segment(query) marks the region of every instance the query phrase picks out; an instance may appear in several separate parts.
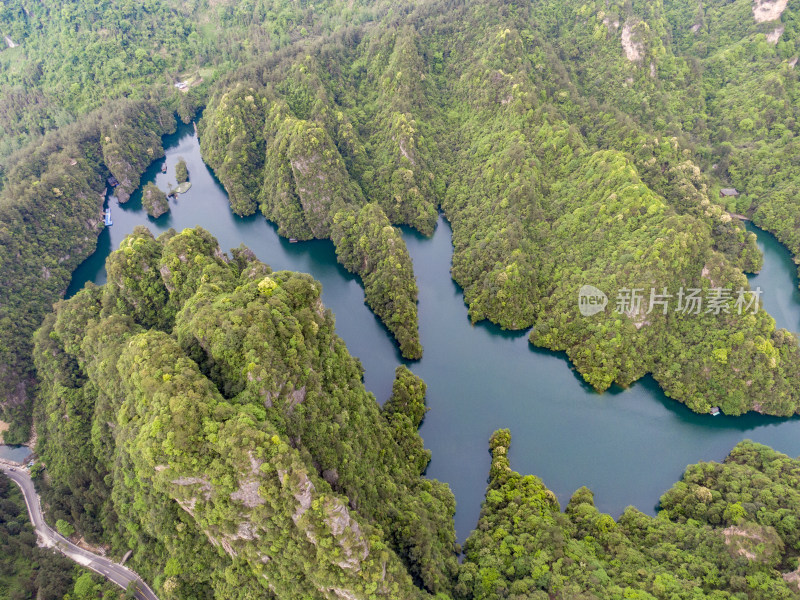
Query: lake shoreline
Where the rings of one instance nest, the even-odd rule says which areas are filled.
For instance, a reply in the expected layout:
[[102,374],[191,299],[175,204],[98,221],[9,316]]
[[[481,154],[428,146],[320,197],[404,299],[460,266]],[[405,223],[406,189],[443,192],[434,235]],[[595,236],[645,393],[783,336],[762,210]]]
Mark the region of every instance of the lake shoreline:
[[[451,228],[442,214],[431,238],[404,227],[400,229],[414,265],[419,294],[418,306],[421,341],[426,351],[421,361],[404,362],[390,333],[364,303],[364,291],[358,279],[338,264],[332,242],[324,240],[293,243],[277,234],[277,227],[258,214],[243,218],[233,214],[225,190],[203,160],[193,125],[179,125],[176,133],[164,138],[166,156],[150,165],[142,177],[142,186],[151,181],[165,190],[174,182],[174,167],[180,157],[186,159],[193,187],[170,204],[170,211],[155,222],[141,208],[141,188],[122,206],[112,195],[106,199],[114,214],[114,225],[101,231],[96,252],[75,271],[67,296],[73,295],[88,281],[105,284],[105,259],[137,225],[144,225],[155,234],[201,225],[216,237],[223,251],[244,244],[273,269],[307,272],[323,284],[322,300],[336,317],[336,331],[364,367],[364,384],[381,405],[390,396],[396,367],[403,363],[427,382],[429,409],[419,431],[433,456],[425,475],[449,484],[457,500],[456,529],[461,543],[477,523],[490,465],[488,441],[495,429],[511,428],[514,441],[509,451],[514,471],[539,476],[564,506],[576,489],[586,486],[594,491],[597,508],[617,518],[629,504],[653,515],[660,497],[679,479],[688,463],[723,460],[738,442],[750,438],[791,456],[800,456],[800,418],[769,417],[752,412],[738,417],[694,413],[683,404],[667,397],[650,375],[623,389],[617,385],[599,395],[589,387],[564,354],[532,346],[525,331],[506,331],[488,322],[471,323],[461,289],[451,276],[453,249]],[[796,269],[786,249],[777,245],[766,232],[753,228],[766,255],[762,273],[750,276],[751,285],[765,288],[765,306],[781,326],[800,328],[800,300],[792,299]],[[168,163],[168,173],[161,173],[161,161]]]

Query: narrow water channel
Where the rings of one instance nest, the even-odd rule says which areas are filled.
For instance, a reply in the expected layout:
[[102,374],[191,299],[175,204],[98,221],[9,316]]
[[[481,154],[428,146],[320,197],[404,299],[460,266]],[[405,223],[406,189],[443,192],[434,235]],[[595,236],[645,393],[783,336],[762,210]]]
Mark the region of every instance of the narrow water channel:
[[[800,419],[776,419],[754,414],[737,417],[698,415],[666,397],[652,379],[646,378],[625,390],[615,388],[600,396],[584,384],[563,354],[536,349],[529,344],[525,332],[507,333],[489,324],[470,325],[460,288],[450,278],[452,251],[450,226],[441,218],[431,239],[404,229],[420,291],[419,310],[424,359],[408,366],[427,382],[429,411],[420,431],[433,456],[427,475],[449,483],[457,499],[456,529],[462,542],[476,524],[489,469],[488,438],[495,429],[507,426],[513,432],[511,459],[514,470],[539,475],[564,503],[579,486],[588,485],[595,493],[597,507],[617,517],[628,504],[652,514],[661,494],[679,479],[687,463],[722,459],[739,440],[750,438],[793,456],[800,455]],[[181,156],[187,161],[193,188],[170,203],[171,212],[154,221],[142,210],[139,192],[124,206],[109,198],[114,224],[101,233],[97,252],[76,270],[68,295],[72,295],[88,281],[105,282],[104,259],[136,225],[147,225],[154,233],[200,225],[214,234],[224,250],[243,243],[274,268],[307,272],[323,283],[323,301],[336,314],[337,332],[365,366],[365,386],[383,403],[390,393],[394,369],[402,360],[389,333],[364,304],[364,294],[358,280],[338,265],[331,242],[316,241],[291,244],[259,215],[242,219],[231,213],[225,191],[203,162],[192,126],[180,126],[176,134],[165,137],[166,158],[153,163],[142,178],[142,184],[153,181],[163,189],[175,184],[174,167]],[[754,228],[765,256],[765,267],[751,282],[764,290],[764,303],[782,327],[800,330],[800,296],[790,254],[768,234]],[[168,165],[167,174],[160,173],[163,160]]]

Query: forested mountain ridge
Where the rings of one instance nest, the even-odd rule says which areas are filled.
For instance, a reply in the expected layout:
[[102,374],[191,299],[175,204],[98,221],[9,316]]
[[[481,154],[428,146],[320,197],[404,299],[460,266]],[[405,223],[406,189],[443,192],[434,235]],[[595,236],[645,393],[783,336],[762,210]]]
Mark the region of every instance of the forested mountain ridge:
[[795,514],[799,461],[747,440],[737,445],[723,463],[702,463],[690,466],[680,481],[662,497],[660,513],[654,518],[629,507],[617,520],[595,509],[592,492],[585,488],[577,490],[562,513],[556,497],[537,477],[520,475],[512,470],[507,456],[510,441],[508,429],[494,433],[490,443],[493,456],[490,479],[478,526],[465,544],[465,558],[455,590],[457,598],[505,598],[538,600],[575,598],[632,599],[791,599],[800,597]]
[[[9,0],[0,7],[0,32],[21,45],[0,51],[0,128],[4,186],[0,196],[0,325],[0,390],[6,403],[21,407],[36,385],[37,449],[48,471],[40,483],[50,517],[70,522],[91,542],[107,542],[117,554],[134,547],[133,565],[166,598],[638,598],[795,598],[799,595],[796,461],[754,444],[740,443],[723,464],[695,464],[663,499],[656,519],[629,508],[618,521],[595,510],[589,490],[578,490],[564,513],[541,481],[510,471],[507,433],[494,435],[489,488],[480,521],[458,566],[453,519],[456,504],[447,486],[421,477],[430,457],[416,431],[425,412],[425,383],[399,367],[392,396],[381,410],[363,387],[361,367],[334,332],[333,316],[321,305],[319,284],[306,275],[272,271],[242,248],[225,257],[209,233],[196,229],[159,237],[137,229],[107,261],[108,284],[87,289],[43,315],[65,289],[72,269],[94,248],[105,177],[118,177],[122,202],[137,187],[142,169],[162,152],[159,137],[207,102],[199,127],[203,154],[227,189],[236,214],[263,213],[287,237],[332,239],[340,262],[361,277],[369,304],[412,359],[420,354],[412,263],[395,224],[430,233],[441,208],[453,226],[454,274],[474,321],[488,319],[508,329],[528,329],[536,345],[566,351],[584,379],[599,391],[652,374],[667,393],[696,411],[796,413],[800,405],[800,360],[795,335],[777,328],[765,311],[693,315],[611,311],[619,289],[747,288],[744,274],[761,268],[755,240],[729,212],[750,216],[800,254],[797,202],[797,0],[514,1],[332,2],[75,2]],[[588,283],[610,295],[610,309],[590,319],[578,315],[577,290]],[[186,94],[173,89],[184,78],[192,83]],[[722,186],[744,192],[721,200]]]
[[42,384],[36,416],[38,453],[49,468],[44,496],[54,517],[74,522],[88,539],[133,548],[137,571],[155,584],[163,598],[207,597],[244,598],[421,597],[450,589],[457,568],[453,518],[455,503],[448,486],[420,477],[430,458],[416,432],[424,413],[425,385],[404,367],[398,368],[393,394],[383,411],[363,387],[361,367],[333,331],[333,317],[320,302],[320,285],[307,275],[272,271],[243,248],[226,257],[209,234],[201,229],[167,233],[157,239],[139,227],[108,260],[109,283],[100,288],[91,286],[59,305],[36,335],[36,365]]
[[243,247],[224,256],[213,238],[200,228],[154,236],[139,227],[108,260],[108,284],[88,287],[55,308],[36,335],[35,360],[42,384],[36,415],[39,453],[48,471],[39,484],[51,518],[72,522],[88,541],[108,543],[114,552],[134,547],[133,564],[164,598],[420,598],[491,599],[495,598],[790,599],[800,597],[796,512],[800,462],[749,441],[739,444],[724,462],[689,466],[681,481],[663,496],[657,518],[630,508],[617,520],[598,512],[587,488],[578,489],[563,514],[554,495],[538,478],[513,473],[507,458],[511,437],[506,430],[494,434],[489,485],[480,520],[465,546],[465,561],[458,566],[453,525],[454,500],[447,486],[420,477],[430,457],[416,431],[425,413],[425,383],[404,367],[398,367],[391,397],[381,409],[363,387],[360,366],[334,332],[332,314],[320,303],[320,285],[307,275],[272,271]]
[[[11,153],[52,130],[70,123],[111,100],[123,98],[170,101],[183,118],[190,118],[202,103],[207,86],[216,77],[269,52],[322,35],[351,24],[369,22],[386,12],[390,3],[358,1],[344,3],[335,0],[311,3],[280,0],[179,0],[171,3],[158,0],[84,0],[66,3],[59,0],[7,0],[0,7],[0,176]],[[183,81],[188,86],[179,92],[173,84]]]
[[74,269],[95,249],[97,236],[102,226],[102,205],[107,176],[114,175],[119,180],[118,193],[123,200],[138,186],[140,175],[146,165],[163,154],[160,136],[175,129],[175,119],[171,113],[154,104],[140,101],[121,101],[47,136],[42,141],[15,156],[0,194],[0,326],[0,406],[14,418],[15,429],[6,436],[7,441],[23,442],[28,438],[30,402],[36,384],[31,355],[32,335],[53,303],[64,294]]
[[[745,193],[727,201],[731,211],[753,215],[756,223],[774,232],[794,253],[798,253],[797,229],[798,221],[792,198],[798,193],[795,176],[797,118],[799,109],[796,64],[798,56],[798,8],[795,2],[751,0],[711,1],[697,3],[662,1],[655,2],[562,4],[560,18],[553,21],[546,35],[556,44],[572,81],[581,93],[620,109],[647,129],[677,134],[693,147],[695,159],[708,171]],[[542,3],[533,5],[538,17],[544,18],[557,3]]]
[[[416,309],[417,291],[412,265],[403,241],[378,203],[367,204],[361,188],[350,176],[345,166],[347,159],[339,153],[334,136],[343,136],[339,143],[346,144],[352,139],[352,126],[340,116],[330,134],[317,120],[304,118],[304,111],[312,111],[313,96],[302,88],[288,98],[297,108],[293,111],[288,103],[274,100],[250,87],[239,85],[221,98],[219,110],[203,120],[200,133],[205,156],[229,191],[232,207],[241,214],[251,214],[258,203],[265,217],[278,223],[281,235],[298,239],[327,238],[333,239],[340,263],[362,277],[367,302],[395,336],[405,358],[421,358]],[[347,146],[354,156],[348,157],[358,161],[364,149]],[[431,231],[436,212],[432,203],[427,228]],[[308,77],[314,83],[319,84],[318,78]]]
[[[345,206],[373,200],[394,224],[405,223],[428,232],[432,208],[439,204],[452,224],[455,249],[453,277],[463,287],[472,320],[488,319],[510,329],[532,328],[531,342],[567,353],[587,381],[600,391],[615,383],[626,385],[651,372],[670,396],[703,413],[715,404],[731,415],[753,410],[786,416],[798,410],[799,354],[794,335],[778,330],[764,310],[741,316],[731,310],[694,315],[648,312],[647,301],[623,315],[608,311],[589,320],[579,315],[576,298],[583,283],[601,288],[613,299],[621,289],[666,290],[674,298],[680,289],[748,289],[742,271],[758,271],[761,261],[753,238],[726,210],[753,211],[744,195],[726,206],[717,196],[721,179],[732,175],[713,139],[699,135],[675,115],[698,105],[707,88],[699,58],[681,56],[673,46],[669,16],[676,3],[599,3],[596,8],[576,2],[423,3],[380,24],[319,39],[301,52],[290,49],[237,71],[215,86],[201,126],[203,150],[231,194],[233,209],[247,215],[258,207],[289,236],[330,237],[326,217],[338,207],[311,203],[304,196],[335,198]],[[742,44],[757,44],[763,27],[750,14],[754,27],[744,26]],[[310,129],[324,159],[297,150]],[[763,55],[764,70],[785,69],[778,56]],[[707,20],[727,9],[709,4]],[[380,300],[370,304],[381,315]]]
[[[752,2],[703,2],[690,10],[680,2],[581,3],[571,2],[516,3],[498,1],[490,4],[427,2],[393,9],[375,3],[354,8],[364,25],[344,26],[345,11],[335,3],[314,9],[202,3],[163,15],[159,3],[130,9],[163,17],[157,22],[191,29],[217,15],[219,27],[232,35],[215,55],[208,37],[188,35],[194,51],[161,52],[161,67],[215,64],[214,75],[184,95],[142,73],[154,102],[189,117],[215,79],[200,127],[204,154],[230,192],[233,209],[244,215],[259,209],[289,237],[332,237],[342,263],[362,277],[369,304],[392,331],[406,357],[419,357],[414,272],[401,238],[388,225],[409,224],[428,234],[440,205],[453,225],[455,250],[453,277],[463,287],[473,320],[489,319],[514,330],[532,327],[533,343],[567,351],[589,383],[601,391],[613,382],[627,384],[651,371],[669,395],[702,412],[713,404],[734,415],[753,408],[784,416],[797,410],[794,338],[775,331],[764,311],[742,320],[719,314],[680,320],[649,315],[579,319],[572,299],[582,282],[596,285],[612,296],[619,288],[739,287],[742,270],[756,271],[761,263],[753,240],[725,209],[752,214],[756,222],[772,231],[796,253],[793,166],[796,121],[796,7]],[[152,52],[163,32],[138,33],[124,19],[106,33],[91,17],[98,9],[82,2],[71,12],[58,12],[46,2],[33,8],[12,1],[2,11],[3,31],[25,43],[1,52],[3,59],[31,66],[46,52],[48,27],[61,23],[104,45],[103,36],[124,35],[130,50]],[[25,339],[64,284],[50,278],[54,293],[38,298],[45,272],[34,259],[22,261],[23,277],[15,277],[5,307],[27,306],[26,296],[35,295],[32,315],[10,319],[5,403],[21,398],[28,371]],[[96,89],[114,96],[133,84],[129,77],[114,79],[82,62],[87,48],[69,46],[77,62],[67,81],[92,81],[69,120],[97,102]],[[51,139],[81,137],[64,128],[6,160],[6,187],[14,189],[12,202],[26,203],[25,176],[11,173],[30,156],[59,152]],[[132,158],[119,170],[122,200],[134,188],[150,154]],[[604,179],[594,191],[593,207],[619,222],[583,212],[579,173]],[[135,140],[103,133],[102,161],[111,167]],[[42,80],[23,80],[13,68],[1,90],[37,89],[58,76],[42,66]],[[59,258],[87,255],[78,236],[62,235],[41,242],[64,243],[74,251],[50,251]],[[143,146],[157,147],[145,119],[129,119]],[[724,180],[746,192],[723,203],[715,194]],[[75,131],[94,128],[91,116],[83,116]],[[94,140],[74,153],[95,157]],[[250,36],[259,42],[245,51],[242,41]],[[284,14],[279,26],[266,17]],[[645,222],[632,216],[650,211]],[[71,259],[54,270],[70,269]]]

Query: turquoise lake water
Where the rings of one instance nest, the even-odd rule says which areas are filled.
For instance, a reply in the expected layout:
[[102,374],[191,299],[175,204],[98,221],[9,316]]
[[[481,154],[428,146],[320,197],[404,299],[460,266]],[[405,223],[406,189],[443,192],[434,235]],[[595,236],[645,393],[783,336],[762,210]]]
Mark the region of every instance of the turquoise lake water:
[[[594,491],[597,507],[617,517],[629,504],[653,514],[660,495],[679,479],[686,465],[703,460],[721,460],[739,440],[750,438],[793,456],[800,455],[800,418],[782,419],[751,414],[740,417],[697,415],[664,395],[652,378],[645,378],[626,390],[615,388],[601,395],[593,392],[576,373],[564,355],[535,348],[527,342],[527,332],[505,332],[490,324],[470,324],[460,288],[449,278],[452,256],[451,229],[441,217],[434,235],[428,239],[411,230],[403,229],[419,286],[419,312],[423,359],[408,366],[427,382],[429,411],[420,431],[433,456],[426,475],[449,483],[457,500],[456,529],[461,542],[476,524],[489,470],[488,438],[495,429],[509,427],[513,437],[510,459],[515,470],[540,476],[564,504],[575,490],[585,484]],[[290,244],[260,215],[240,219],[231,212],[224,189],[203,162],[192,126],[180,126],[176,133],[165,138],[166,157],[152,164],[142,178],[142,184],[153,181],[163,189],[174,183],[174,167],[181,156],[187,163],[193,188],[170,203],[170,212],[154,221],[142,209],[138,192],[124,206],[109,198],[114,224],[100,234],[97,251],[76,270],[67,295],[72,295],[88,281],[105,283],[104,259],[136,225],[147,225],[155,233],[200,225],[215,235],[224,251],[244,243],[273,268],[307,272],[323,283],[323,301],[335,314],[338,333],[365,366],[365,384],[381,404],[390,394],[394,368],[403,361],[389,333],[364,303],[364,293],[359,281],[336,262],[333,244],[325,240]],[[800,331],[800,298],[795,267],[787,250],[768,234],[748,225],[757,235],[766,260],[762,272],[751,278],[751,285],[762,287],[764,304],[780,326]],[[160,172],[164,160],[169,168],[165,175]]]

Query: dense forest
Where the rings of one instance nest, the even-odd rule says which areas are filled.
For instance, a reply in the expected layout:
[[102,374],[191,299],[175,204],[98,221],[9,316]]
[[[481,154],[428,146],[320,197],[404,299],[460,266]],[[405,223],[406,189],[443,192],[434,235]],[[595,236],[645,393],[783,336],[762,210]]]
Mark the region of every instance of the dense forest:
[[[531,329],[531,343],[567,353],[587,382],[599,391],[652,373],[668,395],[703,413],[715,404],[730,415],[752,410],[785,416],[798,411],[800,370],[794,334],[777,330],[767,313],[733,314],[733,299],[721,311],[692,315],[647,310],[647,305],[582,319],[573,300],[582,284],[591,283],[613,298],[620,289],[715,291],[748,287],[742,273],[761,268],[755,241],[730,213],[746,214],[798,253],[800,223],[793,207],[797,28],[793,7],[747,0],[704,2],[690,10],[681,2],[455,2],[432,0],[400,9],[379,3],[344,7],[334,1],[313,8],[262,2],[99,5],[86,1],[59,11],[56,3],[7,3],[0,14],[1,32],[19,45],[0,52],[9,65],[0,92],[59,90],[58,99],[36,104],[43,110],[53,102],[70,114],[43,123],[30,143],[3,158],[3,231],[14,238],[21,205],[33,212],[19,249],[8,247],[3,337],[2,402],[12,441],[24,440],[25,402],[34,386],[28,342],[46,307],[64,291],[69,272],[92,249],[98,225],[94,213],[107,174],[120,180],[117,195],[123,202],[136,187],[142,169],[161,152],[158,136],[171,128],[171,110],[186,120],[207,101],[200,127],[203,154],[229,192],[233,211],[245,215],[260,210],[287,238],[332,238],[341,263],[361,277],[369,304],[394,335],[405,358],[420,357],[414,270],[396,226],[405,224],[430,234],[440,207],[452,224],[456,250],[452,275],[463,289],[472,320],[488,319],[508,329]],[[83,44],[71,42],[53,50],[65,28],[78,31]],[[170,79],[193,83],[182,91],[151,74],[156,67]],[[79,176],[80,182],[56,181],[45,193],[36,181]],[[32,238],[51,260],[26,255]],[[724,184],[739,188],[740,196],[718,197]],[[81,91],[74,103],[65,102],[67,84]],[[7,122],[34,131],[15,115]],[[108,64],[126,64],[110,76]],[[125,62],[131,53],[149,59]]]
[[477,527],[465,544],[465,561],[459,566],[453,526],[454,499],[446,485],[421,477],[430,458],[416,430],[427,412],[425,383],[403,366],[398,367],[392,394],[381,409],[362,384],[360,366],[334,332],[332,315],[320,302],[320,285],[307,275],[273,271],[242,247],[225,256],[212,236],[200,228],[154,236],[139,227],[108,260],[108,283],[101,287],[90,285],[70,300],[59,302],[36,335],[35,358],[43,393],[36,412],[39,453],[47,468],[39,483],[51,519],[67,522],[90,542],[109,544],[115,555],[133,547],[132,565],[166,598],[451,598],[468,600],[482,598],[792,599],[800,597],[800,532],[795,514],[800,500],[800,462],[748,441],[738,445],[724,462],[694,464],[662,498],[657,518],[630,508],[617,520],[596,511],[589,489],[578,489],[563,513],[554,494],[537,478],[512,472],[508,458],[510,433],[500,430],[491,438],[492,462],[486,498]]
[[[800,351],[795,333],[779,329],[763,308],[738,313],[734,295],[761,266],[761,255],[739,219],[748,218],[776,235],[800,261],[799,95],[800,9],[797,0],[422,0],[418,1],[156,0],[8,0],[0,5],[0,203],[0,401],[9,443],[25,441],[34,421],[44,471],[37,481],[49,516],[120,556],[133,547],[132,566],[165,598],[392,598],[779,599],[800,597],[799,461],[745,441],[724,462],[695,465],[662,498],[656,518],[630,508],[617,520],[597,512],[589,489],[578,490],[563,512],[542,481],[510,470],[508,432],[491,438],[492,465],[484,507],[460,565],[453,523],[455,500],[447,485],[422,477],[430,457],[416,431],[425,415],[425,383],[399,366],[391,398],[381,408],[362,383],[362,369],[335,333],[333,316],[320,302],[321,285],[307,275],[273,271],[242,247],[226,255],[201,228],[154,236],[138,228],[107,261],[108,283],[61,302],[73,271],[95,248],[107,180],[116,178],[115,196],[124,203],[139,186],[142,171],[162,155],[161,136],[198,115],[203,156],[225,187],[235,214],[263,214],[286,238],[332,240],[340,264],[361,278],[367,302],[411,361],[421,356],[413,265],[397,226],[431,234],[440,210],[451,221],[455,251],[452,270],[473,319],[528,332],[531,344],[565,352],[587,384],[599,392],[652,374],[667,395],[701,413],[716,405],[732,416],[753,410],[785,417],[800,412]],[[109,591],[34,547],[15,490],[0,479],[0,583],[19,597],[96,597]],[[674,300],[684,289],[721,297],[715,311],[647,310],[650,289]],[[576,298],[586,283],[607,293],[611,306],[590,318],[581,315]],[[644,303],[613,310],[618,290],[643,289]],[[153,217],[169,207],[155,186],[143,190]]]
[[[357,1],[345,3],[330,0],[314,3],[273,0],[222,1],[190,0],[164,1],[86,0],[65,3],[59,0],[8,0],[0,4],[0,131],[0,176],[9,156],[17,149],[107,103],[109,99],[157,100],[172,103],[184,118],[192,115],[200,104],[209,85],[220,75],[259,56],[289,45],[317,37],[347,25],[366,23],[385,13],[390,3]],[[179,92],[174,86],[181,81],[188,86]]]
[[478,526],[465,544],[465,557],[455,589],[457,599],[617,599],[656,600],[794,599],[800,597],[800,579],[797,516],[800,462],[748,440],[737,445],[723,463],[701,463],[689,467],[681,480],[662,497],[656,518],[629,507],[617,520],[595,509],[592,492],[585,488],[577,490],[562,513],[554,494],[536,476],[522,476],[511,469],[507,455],[510,442],[508,430],[497,431],[491,438],[492,463],[489,483]]
[[140,174],[153,159],[163,155],[160,136],[175,129],[175,120],[170,111],[151,103],[134,101],[120,101],[89,115],[81,121],[48,134],[42,141],[15,155],[0,193],[0,363],[0,405],[11,418],[13,427],[5,436],[6,442],[22,442],[28,439],[30,426],[30,400],[35,392],[36,382],[31,356],[32,335],[53,303],[64,294],[74,269],[95,249],[97,236],[102,226],[102,207],[106,178],[112,175],[118,180],[117,195],[124,200],[139,186]]
[[107,261],[108,284],[88,287],[69,300],[60,302],[36,335],[35,362],[41,380],[40,399],[36,406],[37,452],[47,466],[41,485],[51,519],[67,521],[91,542],[106,542],[119,555],[134,548],[131,565],[159,589],[161,598],[328,598],[335,589],[344,597],[410,598],[450,591],[457,570],[453,496],[446,485],[420,477],[430,459],[416,431],[425,412],[425,384],[404,367],[399,367],[392,395],[383,410],[363,386],[361,367],[334,332],[332,315],[320,302],[321,285],[307,275],[272,271],[244,247],[224,256],[213,237],[200,228],[167,233],[156,239],[144,228],[138,228]]
[[[533,344],[566,352],[586,381],[600,392],[615,383],[626,386],[651,372],[667,394],[701,413],[716,405],[730,415],[756,411],[787,416],[800,409],[800,357],[794,333],[776,329],[772,318],[761,309],[739,314],[732,291],[749,289],[743,272],[756,272],[762,264],[754,239],[730,213],[745,212],[789,243],[780,226],[762,218],[777,202],[764,197],[754,204],[756,182],[738,178],[733,144],[716,144],[708,128],[722,130],[729,121],[722,104],[707,102],[708,89],[725,89],[729,76],[709,44],[689,47],[674,40],[669,27],[677,23],[675,3],[641,2],[582,4],[576,2],[498,3],[428,3],[383,21],[383,26],[341,31],[302,47],[294,45],[223,77],[212,88],[201,126],[203,154],[227,188],[234,211],[247,215],[259,209],[288,236],[333,238],[342,262],[363,277],[369,302],[404,346],[405,332],[395,330],[384,306],[394,297],[394,315],[412,315],[414,292],[410,267],[391,276],[379,262],[374,273],[384,292],[376,295],[362,270],[371,266],[344,246],[331,222],[348,221],[361,249],[372,239],[373,253],[388,248],[351,214],[371,201],[373,217],[431,232],[438,206],[452,223],[455,252],[452,276],[462,286],[472,320],[488,319],[508,329],[530,329]],[[794,127],[793,71],[784,60],[795,45],[763,42],[762,13],[748,2],[712,3],[704,14],[713,38],[731,30],[731,10],[744,19],[735,30],[750,44],[761,44],[758,73],[781,71],[785,83],[780,114],[769,114],[773,124],[783,119],[786,140]],[[719,308],[705,307],[697,314],[649,309],[645,302],[585,319],[575,303],[580,288],[589,282],[614,298],[619,290],[639,289],[675,298],[683,289],[725,297]],[[768,132],[752,118],[738,138],[742,157]],[[719,187],[731,182],[748,193],[720,199]],[[702,111],[702,128],[687,120],[687,110]],[[777,27],[793,41],[796,32],[788,23]],[[730,93],[756,93],[732,83]],[[731,40],[715,52],[733,52]],[[756,12],[742,16],[745,4]],[[680,85],[669,83],[681,72]]]
[[27,600],[35,598],[42,600],[61,600],[72,587],[74,563],[51,550],[38,549],[36,545],[36,536],[30,523],[22,495],[17,486],[0,473],[0,600]]

